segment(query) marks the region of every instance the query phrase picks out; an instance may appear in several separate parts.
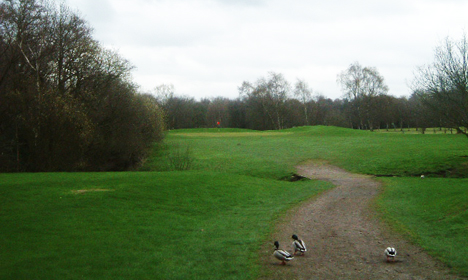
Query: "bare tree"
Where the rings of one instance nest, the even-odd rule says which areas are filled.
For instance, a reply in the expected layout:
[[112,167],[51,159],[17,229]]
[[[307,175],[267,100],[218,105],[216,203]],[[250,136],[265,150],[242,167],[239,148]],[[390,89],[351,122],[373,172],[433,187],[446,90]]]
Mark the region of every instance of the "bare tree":
[[340,73],[337,78],[337,82],[341,85],[346,97],[351,100],[360,98],[364,96],[375,96],[388,93],[388,86],[385,84],[384,79],[379,73],[376,68],[372,67],[362,67],[358,62],[354,62],[356,63],[350,65],[348,69]]
[[259,104],[262,110],[266,115],[273,128],[278,130],[284,128],[286,109],[286,102],[289,97],[291,87],[289,83],[282,74],[271,72],[270,71],[268,79],[264,78],[258,79],[255,85],[248,82],[243,82],[242,86],[238,88],[240,95],[250,100],[254,104]]
[[48,64],[51,68],[49,78],[50,81],[60,94],[65,94],[66,92],[75,91],[82,81],[83,75],[83,70],[95,63],[94,56],[98,55],[99,51],[98,43],[91,36],[92,30],[84,20],[62,3],[59,7],[57,11],[55,11],[56,15],[51,18],[50,38],[53,49],[53,53]]
[[453,41],[448,37],[444,43],[437,47],[435,51],[435,58],[433,63],[419,68],[415,75],[415,78],[413,82],[412,89],[424,105],[431,109],[431,111],[440,116],[447,126],[457,129],[457,132],[466,134],[464,128],[468,127],[468,45],[466,35],[463,35],[462,39],[458,41]]
[[304,107],[305,125],[309,125],[308,114],[307,104],[312,98],[312,90],[304,80],[297,79],[295,86],[294,95],[299,99],[303,106]]
[[373,107],[374,97],[388,93],[388,86],[385,84],[384,79],[379,73],[376,68],[370,67],[362,67],[357,61],[353,64],[351,64],[349,68],[340,73],[337,77],[337,81],[341,86],[346,98],[350,101],[358,118],[358,127],[363,128],[368,125],[370,129],[373,129],[373,122],[371,116],[371,110],[376,108]]
[[165,105],[165,103],[169,100],[174,97],[174,95],[175,89],[173,84],[163,84],[156,86],[154,90],[154,94],[155,94],[157,99],[160,104]]

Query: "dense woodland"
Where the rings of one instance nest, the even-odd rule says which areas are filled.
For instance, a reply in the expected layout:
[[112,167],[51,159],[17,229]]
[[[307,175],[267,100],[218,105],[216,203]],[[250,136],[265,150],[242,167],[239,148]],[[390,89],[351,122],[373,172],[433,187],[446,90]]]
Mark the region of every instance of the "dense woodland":
[[2,0],[0,4],[0,171],[63,171],[86,170],[125,170],[135,166],[144,159],[150,147],[163,136],[163,124],[162,113],[154,97],[137,93],[137,88],[129,78],[132,66],[115,52],[103,48],[92,36],[92,29],[80,16],[63,5],[56,6],[51,2],[36,0]]
[[173,85],[160,85],[151,93],[140,93],[130,77],[132,65],[115,52],[104,48],[92,36],[92,28],[78,14],[62,4],[41,0],[0,0],[0,172],[43,171],[99,171],[132,169],[144,161],[154,143],[163,139],[164,129],[225,127],[264,130],[281,129],[306,125],[326,125],[362,129],[393,129],[439,127],[451,127],[464,134],[468,125],[468,47],[465,36],[460,42],[448,41],[437,49],[434,63],[419,69],[413,88],[414,93],[410,98],[390,96],[384,80],[376,68],[361,66],[357,61],[337,75],[337,82],[343,89],[343,99],[332,100],[323,95],[317,95],[304,80],[287,81],[282,74],[271,72],[255,81],[245,81],[238,87],[239,97],[233,100],[221,97],[200,100],[176,94]]

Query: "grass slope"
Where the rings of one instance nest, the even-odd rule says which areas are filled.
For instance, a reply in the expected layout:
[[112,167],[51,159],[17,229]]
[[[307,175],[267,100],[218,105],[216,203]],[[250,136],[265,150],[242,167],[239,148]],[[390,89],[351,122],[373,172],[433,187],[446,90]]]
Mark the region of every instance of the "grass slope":
[[[16,174],[0,174],[0,279],[254,279],[258,272],[258,246],[264,241],[277,217],[289,207],[331,186],[313,181],[286,182],[278,180],[293,174],[295,165],[307,159],[323,160],[354,172],[406,176],[425,174],[429,177],[443,175],[466,177],[468,148],[466,137],[457,135],[375,133],[332,127],[302,127],[279,131],[258,131],[231,129],[201,129],[170,131],[164,144],[168,150],[156,152],[142,169],[150,172]],[[403,178],[385,178],[386,188],[378,202],[388,221],[462,273],[467,274],[468,261],[466,257],[466,230],[468,223],[466,204],[468,182],[464,179],[430,179]],[[194,171],[171,171],[166,161],[168,155],[186,147],[190,148]]]
[[[455,175],[467,176],[467,159],[468,151],[467,138],[461,135],[439,134],[428,134],[424,135],[379,133],[332,127],[316,126],[318,127],[302,127],[278,131],[263,131],[202,129],[184,130],[170,132],[167,137],[167,144],[170,152],[174,147],[189,147],[192,151],[195,169],[207,171],[217,171],[268,178],[281,178],[294,171],[294,167],[299,162],[310,159],[322,159],[351,171],[360,173],[386,175],[409,176],[424,174],[443,174],[451,172]],[[155,156],[145,165],[144,170],[168,170],[163,153]]]
[[393,229],[411,238],[430,253],[446,263],[456,271],[464,276],[468,276],[468,227],[468,179],[452,179],[432,178],[428,179],[408,178],[384,178],[385,185],[384,192],[377,201],[382,216]]
[[[466,193],[468,182],[464,179],[440,179],[439,189],[445,184],[456,187],[462,194],[446,190],[435,192],[432,188],[420,187],[411,192],[402,191],[421,181],[404,177],[425,174],[427,178],[444,176],[453,177],[468,177],[467,167],[468,143],[465,136],[453,134],[425,134],[381,133],[332,127],[301,127],[279,131],[236,131],[215,129],[175,131],[168,134],[169,152],[173,144],[191,147],[196,168],[200,170],[214,170],[265,178],[282,178],[294,171],[294,166],[303,160],[312,159],[323,160],[351,171],[366,174],[403,176],[403,178],[387,178],[388,189],[379,199],[379,207],[385,210],[385,217],[393,225],[398,224],[400,229],[411,229],[409,236],[436,255],[454,269],[467,276],[468,259],[466,257],[467,240],[459,237],[465,235],[468,222],[466,206]],[[163,168],[167,166],[161,158],[154,157],[153,162],[149,162],[146,168]],[[443,213],[458,213],[455,219],[433,222]],[[426,196],[431,196],[432,211],[426,211]],[[425,213],[425,219],[417,219],[421,213]],[[402,186],[396,191],[390,191],[397,185]],[[413,204],[413,200],[419,200],[418,204]],[[426,184],[433,181],[425,180]]]
[[288,207],[313,195],[329,186],[323,183],[308,181],[292,183],[227,174],[208,172],[133,172],[116,173],[90,173],[0,174],[0,199],[2,203],[0,207],[0,279],[252,279],[259,270],[256,252],[269,231],[275,218]]

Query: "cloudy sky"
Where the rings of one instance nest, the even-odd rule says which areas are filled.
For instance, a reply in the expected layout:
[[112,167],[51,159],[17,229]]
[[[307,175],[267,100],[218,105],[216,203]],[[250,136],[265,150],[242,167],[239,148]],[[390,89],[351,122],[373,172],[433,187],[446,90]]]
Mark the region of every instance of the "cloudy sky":
[[226,97],[234,99],[238,97],[238,87],[245,81],[255,82],[258,78],[267,76],[268,72],[282,73],[292,85],[298,78],[306,81],[315,92],[331,98],[342,98],[341,88],[336,82],[337,75],[352,63],[358,62],[363,66],[376,67],[390,88],[389,94],[399,97],[410,95],[409,85],[417,67],[432,62],[435,49],[447,36],[459,41],[468,26],[468,0],[348,0],[140,0],[64,0],[67,5],[81,14],[94,29],[94,37],[106,47],[115,50],[134,65],[133,79],[145,91],[149,91],[162,84],[174,84],[176,95],[183,95],[197,98]]

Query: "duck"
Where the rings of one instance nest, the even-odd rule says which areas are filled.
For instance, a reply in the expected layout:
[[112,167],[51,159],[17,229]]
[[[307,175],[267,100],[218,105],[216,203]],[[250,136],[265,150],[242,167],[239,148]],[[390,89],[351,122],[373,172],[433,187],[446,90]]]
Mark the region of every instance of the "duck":
[[295,233],[294,235],[293,233],[292,238],[294,240],[293,244],[294,250],[294,254],[295,256],[297,252],[301,253],[301,255],[305,255],[304,254],[307,250],[306,246],[303,240],[298,239],[298,237]]
[[395,260],[395,256],[396,258],[397,253],[396,249],[392,247],[388,247],[385,249],[385,253],[387,260],[387,262],[394,262]]
[[275,258],[276,258],[281,261],[282,266],[283,265],[286,265],[286,262],[291,261],[295,257],[288,252],[279,248],[279,242],[275,240],[274,244],[276,248],[273,254]]

